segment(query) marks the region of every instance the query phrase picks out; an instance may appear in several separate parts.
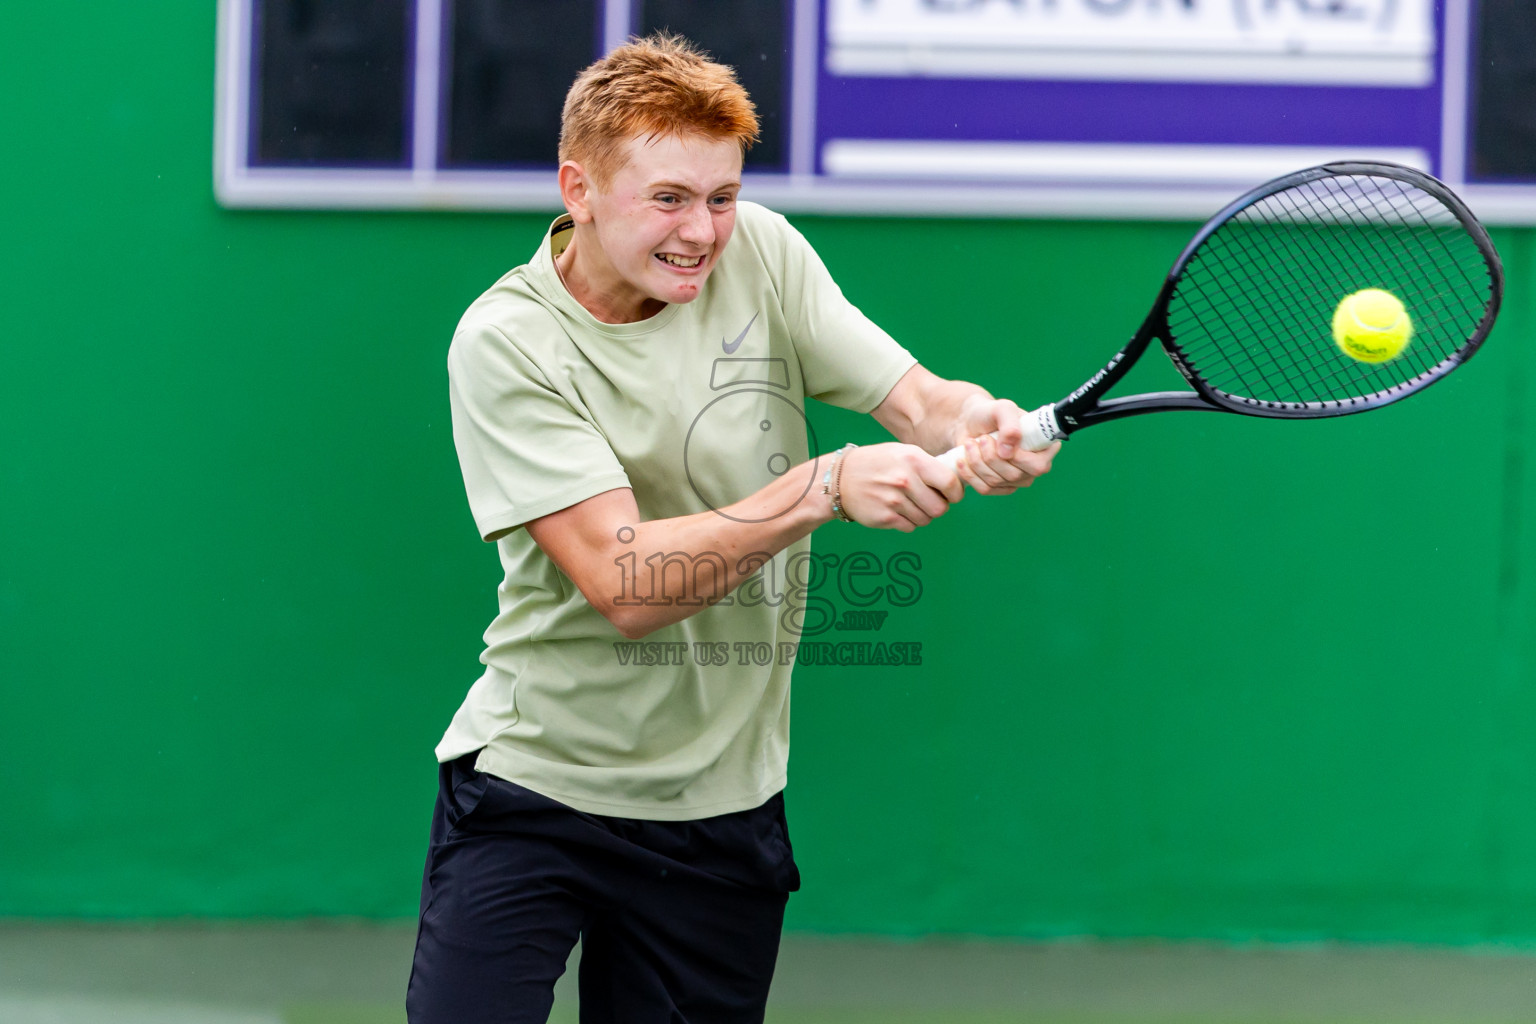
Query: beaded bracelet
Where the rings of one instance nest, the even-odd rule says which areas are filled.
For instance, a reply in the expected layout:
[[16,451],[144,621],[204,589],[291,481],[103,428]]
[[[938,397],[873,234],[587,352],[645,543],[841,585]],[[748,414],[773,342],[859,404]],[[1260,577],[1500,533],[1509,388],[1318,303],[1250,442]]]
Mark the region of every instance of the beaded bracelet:
[[834,453],[832,462],[824,473],[822,485],[822,493],[829,497],[833,513],[840,522],[854,522],[842,506],[840,489],[842,466],[846,454],[858,446],[852,443],[848,443]]

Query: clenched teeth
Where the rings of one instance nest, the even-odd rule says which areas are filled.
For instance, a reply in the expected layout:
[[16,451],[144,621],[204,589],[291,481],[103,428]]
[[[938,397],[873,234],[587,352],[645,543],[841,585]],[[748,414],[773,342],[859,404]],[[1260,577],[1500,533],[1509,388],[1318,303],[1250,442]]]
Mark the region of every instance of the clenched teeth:
[[698,266],[702,260],[703,256],[687,257],[666,253],[658,253],[658,258],[675,266],[686,268],[692,268]]

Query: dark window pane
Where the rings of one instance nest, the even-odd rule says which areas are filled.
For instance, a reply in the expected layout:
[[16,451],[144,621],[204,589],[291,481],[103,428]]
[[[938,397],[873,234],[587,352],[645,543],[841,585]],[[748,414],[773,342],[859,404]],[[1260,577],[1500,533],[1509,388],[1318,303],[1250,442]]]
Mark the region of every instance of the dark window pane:
[[450,0],[448,8],[450,49],[447,77],[447,129],[442,162],[447,166],[464,168],[533,165],[552,167],[556,164],[561,111],[565,96],[577,73],[597,58],[597,3],[592,0]]
[[252,128],[252,163],[259,165],[367,164],[404,165],[410,163],[406,132],[408,45],[411,12],[408,0],[258,0],[255,9],[256,86]]
[[1536,179],[1536,9],[1529,0],[1483,0],[1477,5],[1478,18],[1473,107],[1472,177],[1484,179],[1511,178]]
[[687,38],[720,62],[732,66],[757,107],[762,129],[762,139],[749,151],[745,163],[748,170],[770,171],[787,170],[787,119],[784,115],[786,96],[788,14],[784,0],[637,0],[637,23],[642,34],[665,28]]

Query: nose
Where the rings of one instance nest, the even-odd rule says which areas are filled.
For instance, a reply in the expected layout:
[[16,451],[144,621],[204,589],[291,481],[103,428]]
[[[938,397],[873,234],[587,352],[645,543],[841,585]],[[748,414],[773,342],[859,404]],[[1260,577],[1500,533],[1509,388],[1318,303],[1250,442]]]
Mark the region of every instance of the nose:
[[705,204],[694,204],[684,213],[677,231],[679,239],[692,244],[706,247],[712,245],[715,239],[715,232],[711,212]]

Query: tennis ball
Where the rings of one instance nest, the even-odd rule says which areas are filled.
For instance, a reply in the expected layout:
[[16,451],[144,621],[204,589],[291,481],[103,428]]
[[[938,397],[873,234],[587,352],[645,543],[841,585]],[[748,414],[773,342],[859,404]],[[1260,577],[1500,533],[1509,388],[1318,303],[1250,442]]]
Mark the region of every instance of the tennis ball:
[[1412,335],[1412,321],[1403,304],[1396,296],[1385,290],[1370,288],[1350,294],[1340,302],[1333,317],[1332,328],[1334,340],[1345,354],[1359,361],[1370,363],[1384,363],[1398,356],[1406,346]]

